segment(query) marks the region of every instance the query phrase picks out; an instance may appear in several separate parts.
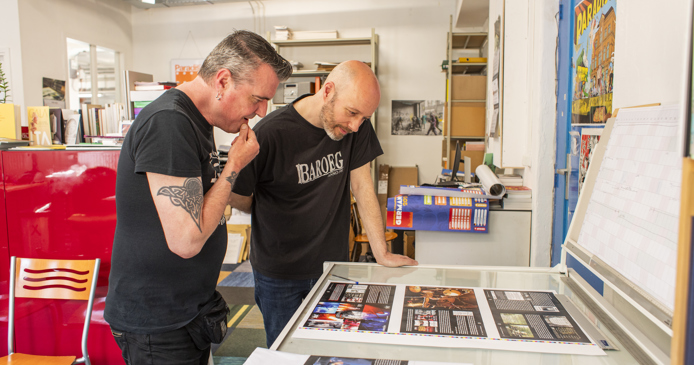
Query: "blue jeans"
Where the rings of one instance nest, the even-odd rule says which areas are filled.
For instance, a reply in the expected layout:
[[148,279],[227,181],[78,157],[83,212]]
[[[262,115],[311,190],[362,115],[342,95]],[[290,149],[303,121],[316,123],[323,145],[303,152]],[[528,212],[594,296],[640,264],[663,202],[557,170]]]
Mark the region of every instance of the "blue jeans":
[[293,280],[289,279],[277,279],[268,277],[261,274],[255,270],[253,270],[255,285],[255,301],[263,316],[267,345],[269,349],[273,343],[293,316],[302,303],[303,299],[307,296],[318,279]]
[[187,329],[184,327],[176,330],[158,334],[137,334],[126,332],[111,328],[111,332],[122,352],[123,359],[127,365],[139,365],[143,364],[154,365],[207,365],[209,360],[210,350],[210,346],[204,350],[200,350],[195,346],[191,337]]

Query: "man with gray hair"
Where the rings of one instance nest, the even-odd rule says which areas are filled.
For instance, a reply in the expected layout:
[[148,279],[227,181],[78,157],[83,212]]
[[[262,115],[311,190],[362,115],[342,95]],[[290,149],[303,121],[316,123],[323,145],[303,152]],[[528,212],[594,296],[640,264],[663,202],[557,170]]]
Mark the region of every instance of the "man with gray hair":
[[[252,32],[236,31],[217,45],[204,62],[196,79],[166,92],[142,110],[128,132],[120,154],[116,184],[117,225],[114,238],[109,285],[104,316],[127,364],[207,364],[211,342],[221,341],[219,327],[225,332],[227,306],[215,289],[227,245],[227,235],[224,211],[238,172],[257,155],[259,147],[255,134],[247,125],[249,118],[265,115],[268,100],[272,98],[279,83],[291,76],[291,65],[277,53],[267,41]],[[221,170],[213,134],[213,126],[229,133],[240,133],[231,145],[227,164]]]

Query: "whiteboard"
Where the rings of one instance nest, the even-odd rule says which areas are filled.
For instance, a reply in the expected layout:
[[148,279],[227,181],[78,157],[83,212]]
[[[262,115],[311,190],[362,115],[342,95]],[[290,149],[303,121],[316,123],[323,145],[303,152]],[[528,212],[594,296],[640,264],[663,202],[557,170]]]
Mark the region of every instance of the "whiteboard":
[[588,205],[577,243],[598,257],[670,310],[674,310],[674,303],[677,245],[681,182],[681,160],[679,150],[679,106],[625,109],[620,110],[608,140],[605,152]]

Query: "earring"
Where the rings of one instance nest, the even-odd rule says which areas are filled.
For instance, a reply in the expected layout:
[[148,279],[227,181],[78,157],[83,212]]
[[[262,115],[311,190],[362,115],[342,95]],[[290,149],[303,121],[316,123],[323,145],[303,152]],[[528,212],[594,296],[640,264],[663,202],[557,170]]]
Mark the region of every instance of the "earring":
[[221,92],[218,92],[217,96],[216,97],[217,100],[221,100]]

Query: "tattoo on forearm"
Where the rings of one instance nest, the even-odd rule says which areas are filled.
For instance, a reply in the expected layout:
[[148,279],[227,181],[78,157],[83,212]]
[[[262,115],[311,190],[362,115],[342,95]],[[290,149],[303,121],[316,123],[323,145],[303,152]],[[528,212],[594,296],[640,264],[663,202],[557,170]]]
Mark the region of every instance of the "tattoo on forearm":
[[225,179],[230,183],[230,185],[233,187],[235,181],[239,173],[232,171],[231,175]]
[[200,223],[203,201],[203,187],[200,178],[187,178],[182,186],[168,186],[160,188],[157,195],[161,195],[168,196],[173,205],[182,207],[189,214],[200,231],[202,233]]

